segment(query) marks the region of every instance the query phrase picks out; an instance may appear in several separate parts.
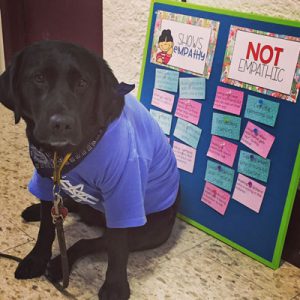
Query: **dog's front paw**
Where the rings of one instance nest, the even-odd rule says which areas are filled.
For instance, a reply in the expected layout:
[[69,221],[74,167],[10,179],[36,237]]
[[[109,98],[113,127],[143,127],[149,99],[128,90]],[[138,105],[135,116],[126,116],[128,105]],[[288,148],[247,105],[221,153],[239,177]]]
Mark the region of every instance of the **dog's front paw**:
[[32,278],[39,277],[45,273],[46,267],[49,260],[40,256],[32,254],[29,254],[20,262],[15,272],[15,278],[18,279],[28,279]]
[[127,281],[120,283],[109,283],[105,281],[99,292],[98,297],[99,295],[99,300],[128,300],[130,296],[130,290],[129,285]]

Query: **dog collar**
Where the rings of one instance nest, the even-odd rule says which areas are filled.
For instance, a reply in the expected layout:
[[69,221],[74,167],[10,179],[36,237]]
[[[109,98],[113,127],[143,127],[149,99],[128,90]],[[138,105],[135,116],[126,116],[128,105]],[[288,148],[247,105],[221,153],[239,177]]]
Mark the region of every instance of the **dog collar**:
[[[51,178],[53,175],[54,167],[55,163],[54,162],[53,153],[44,150],[36,147],[36,146],[30,143],[29,146],[29,153],[32,161],[37,171],[42,177],[46,177]],[[67,162],[66,162],[62,171],[62,175],[68,172],[75,167],[94,149],[98,142],[101,138],[105,131],[103,127],[94,139],[91,140],[83,150],[77,152],[73,152],[72,155]],[[64,157],[57,157],[56,160],[58,164],[62,163]]]

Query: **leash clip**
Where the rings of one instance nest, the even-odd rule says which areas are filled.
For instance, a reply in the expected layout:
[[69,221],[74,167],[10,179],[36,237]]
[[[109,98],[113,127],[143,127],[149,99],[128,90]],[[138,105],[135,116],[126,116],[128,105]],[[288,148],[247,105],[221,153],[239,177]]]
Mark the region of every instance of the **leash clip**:
[[64,222],[65,218],[66,218],[68,213],[68,209],[63,205],[63,200],[62,196],[58,193],[55,193],[54,196],[53,206],[51,210],[51,212],[53,224],[57,224],[58,221]]

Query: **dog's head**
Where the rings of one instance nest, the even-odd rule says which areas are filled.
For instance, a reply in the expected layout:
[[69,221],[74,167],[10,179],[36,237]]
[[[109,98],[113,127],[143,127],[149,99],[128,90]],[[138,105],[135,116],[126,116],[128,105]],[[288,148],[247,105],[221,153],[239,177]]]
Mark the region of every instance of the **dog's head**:
[[0,77],[0,102],[9,109],[14,111],[16,124],[22,117],[27,125],[26,131],[29,141],[35,145],[43,148],[62,152],[78,150],[89,140],[96,135],[99,130],[120,115],[124,104],[124,97],[118,93],[118,81],[104,60],[84,48],[68,43],[56,41],[43,41],[29,46],[15,56],[11,64]]

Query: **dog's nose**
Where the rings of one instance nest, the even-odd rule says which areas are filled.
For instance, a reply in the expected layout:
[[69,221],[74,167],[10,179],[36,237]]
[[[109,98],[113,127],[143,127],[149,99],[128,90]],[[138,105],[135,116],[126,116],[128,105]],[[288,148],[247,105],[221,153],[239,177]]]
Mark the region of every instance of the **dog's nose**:
[[74,120],[70,116],[66,116],[58,114],[54,114],[56,115],[51,116],[49,122],[50,128],[51,130],[54,135],[63,136],[67,135],[67,134],[73,130],[74,126]]

